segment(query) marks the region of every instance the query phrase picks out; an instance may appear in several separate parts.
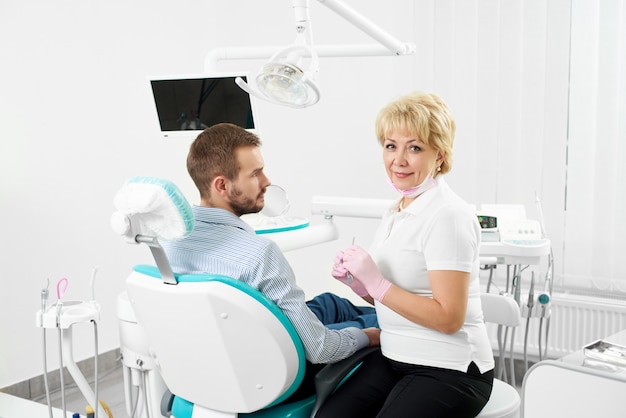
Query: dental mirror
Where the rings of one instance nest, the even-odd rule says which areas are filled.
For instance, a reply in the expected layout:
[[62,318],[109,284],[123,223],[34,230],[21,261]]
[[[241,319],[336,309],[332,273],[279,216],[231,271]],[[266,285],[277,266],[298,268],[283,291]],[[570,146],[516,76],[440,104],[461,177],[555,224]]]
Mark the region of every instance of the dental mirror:
[[282,187],[275,185],[271,185],[266,188],[265,197],[265,201],[264,208],[259,213],[265,216],[274,217],[283,215],[289,210],[289,200],[286,191]]

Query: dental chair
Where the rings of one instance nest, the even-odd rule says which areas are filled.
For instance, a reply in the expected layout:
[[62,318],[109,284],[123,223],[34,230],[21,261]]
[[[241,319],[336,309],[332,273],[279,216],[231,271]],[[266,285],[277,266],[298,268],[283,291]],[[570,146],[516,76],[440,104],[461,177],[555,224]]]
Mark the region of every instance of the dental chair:
[[[164,384],[155,384],[146,396],[144,417],[200,418],[217,417],[296,418],[313,416],[326,398],[374,348],[361,350],[350,358],[324,367],[315,377],[316,395],[291,403],[283,402],[298,388],[304,375],[305,357],[303,346],[292,325],[280,309],[261,292],[234,278],[210,274],[174,274],[159,243],[159,238],[172,240],[184,237],[193,229],[193,214],[188,203],[176,186],[167,180],[145,177],[136,177],[129,180],[117,193],[114,203],[117,210],[110,219],[113,229],[132,243],[143,243],[149,246],[157,265],[136,265],[127,280],[127,300],[136,318],[135,325],[141,333],[142,347],[134,347],[133,351],[148,355]],[[123,356],[127,343],[128,333],[120,336]]]

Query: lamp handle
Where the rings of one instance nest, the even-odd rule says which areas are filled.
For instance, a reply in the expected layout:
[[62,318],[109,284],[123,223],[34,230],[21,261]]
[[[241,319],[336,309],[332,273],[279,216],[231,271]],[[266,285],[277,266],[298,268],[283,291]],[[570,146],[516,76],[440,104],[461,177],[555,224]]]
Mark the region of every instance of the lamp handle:
[[[236,77],[235,82],[240,88],[250,95],[271,103],[279,105],[286,105],[285,103],[282,103],[269,97],[263,95],[259,92],[251,85],[247,84],[241,77]],[[303,81],[307,83],[316,93],[319,98],[320,95],[319,90],[315,83],[308,79],[307,79],[306,74],[303,78]],[[311,104],[307,104],[303,105],[287,105],[287,106],[295,108],[302,108],[306,107]]]
[[278,51],[272,56],[268,62],[276,62],[282,56],[300,50],[304,50],[311,58],[311,62],[310,69],[313,73],[317,73],[319,71],[318,64],[319,59],[317,54],[313,48],[308,45],[304,44],[292,44]]

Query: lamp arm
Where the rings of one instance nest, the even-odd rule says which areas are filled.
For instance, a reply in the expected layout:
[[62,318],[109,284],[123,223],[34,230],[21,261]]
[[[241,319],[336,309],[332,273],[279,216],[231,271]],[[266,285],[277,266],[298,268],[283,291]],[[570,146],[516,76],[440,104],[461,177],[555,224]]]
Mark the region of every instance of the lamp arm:
[[[235,60],[268,59],[285,46],[248,47],[223,47],[214,49],[209,52],[205,58],[204,64],[205,72],[210,73],[218,72],[218,62],[225,60]],[[379,44],[346,44],[344,45],[321,45],[312,47],[316,52],[319,57],[374,57],[396,55],[394,52]]]
[[205,56],[204,65],[205,71],[211,73],[217,71],[218,63],[225,60],[227,60],[267,59],[285,46],[283,45],[277,46],[242,47],[222,47],[213,49]]
[[292,0],[292,7],[294,11],[296,33],[300,36],[302,36],[305,44],[312,45],[313,43],[313,38],[312,34],[311,21],[309,13],[309,0]]
[[[416,51],[415,43],[403,43],[375,24],[339,0],[317,0],[321,3],[376,40],[379,44],[367,45],[322,45],[312,47],[319,57],[354,57],[400,55],[410,55]],[[206,72],[216,72],[218,63],[223,60],[267,59],[283,48],[283,46],[258,46],[256,47],[241,47],[217,48],[210,51],[205,58],[204,67]],[[309,0],[292,0],[295,16],[296,31],[301,35],[305,36],[305,43],[311,45],[311,32],[308,6]]]
[[376,40],[397,55],[405,55],[414,53],[417,47],[412,43],[404,43],[400,41],[359,13],[339,0],[317,0],[321,3]]

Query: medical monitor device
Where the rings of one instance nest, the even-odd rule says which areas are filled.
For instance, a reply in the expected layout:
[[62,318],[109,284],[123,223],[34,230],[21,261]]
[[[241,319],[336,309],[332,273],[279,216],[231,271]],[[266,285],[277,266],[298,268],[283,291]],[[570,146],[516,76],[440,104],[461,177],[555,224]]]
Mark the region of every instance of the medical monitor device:
[[225,122],[232,123],[254,132],[256,128],[253,106],[249,94],[243,91],[234,81],[238,77],[246,78],[244,74],[210,75],[199,75],[162,77],[150,77],[150,84],[159,124],[161,135],[166,138],[184,138],[195,139],[202,130],[213,125]]

